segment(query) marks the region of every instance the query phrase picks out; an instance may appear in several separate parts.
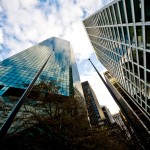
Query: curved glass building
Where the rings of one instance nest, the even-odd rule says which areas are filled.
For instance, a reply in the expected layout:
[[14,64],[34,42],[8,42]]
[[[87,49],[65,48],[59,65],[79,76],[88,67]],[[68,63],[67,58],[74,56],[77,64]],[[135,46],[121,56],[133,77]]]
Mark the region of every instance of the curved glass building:
[[[143,133],[141,140],[145,135],[145,139],[150,136],[150,4],[149,0],[114,0],[109,4],[104,7],[88,17],[83,22],[89,38],[97,56],[100,62],[107,68],[109,72],[105,73],[105,76],[117,98],[119,98],[117,102],[122,110],[123,108],[131,123],[132,122],[137,130],[136,132]],[[142,127],[136,127],[138,123]],[[142,128],[144,130],[138,130]],[[135,120],[132,118],[136,118]]]

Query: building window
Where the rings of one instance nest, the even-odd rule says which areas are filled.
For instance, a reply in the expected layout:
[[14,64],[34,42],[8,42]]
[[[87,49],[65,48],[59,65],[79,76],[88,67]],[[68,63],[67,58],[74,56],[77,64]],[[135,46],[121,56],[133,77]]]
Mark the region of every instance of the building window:
[[117,5],[117,4],[118,3],[114,4],[114,6],[116,17],[117,23],[120,24],[120,20],[119,13]]
[[120,37],[121,43],[123,40],[123,36],[121,27],[118,27]]
[[145,26],[145,30],[146,38],[146,48],[150,49],[150,26]]
[[121,1],[123,0],[119,1],[120,13],[121,13],[122,23],[123,23],[127,22],[125,20],[125,15],[124,10],[123,1]]
[[109,23],[112,24],[110,15],[109,10],[109,8],[106,9],[107,12]]
[[117,30],[117,27],[114,27],[116,37],[117,41],[119,38]]
[[132,17],[131,4],[131,0],[125,0],[126,5],[126,9],[128,18],[128,23],[132,23],[133,22]]
[[104,16],[106,17],[105,20],[107,25],[109,25],[109,21],[108,18],[109,20],[107,13],[106,8],[104,11]]
[[134,72],[137,77],[138,75],[138,69],[137,65],[134,64]]
[[130,39],[132,45],[135,45],[135,41],[134,30],[133,26],[129,26]]
[[147,83],[150,83],[150,72],[146,71],[147,81]]
[[115,21],[114,13],[113,8],[113,6],[110,6],[110,10],[113,23],[114,24],[116,24]]
[[150,113],[150,107],[147,107],[147,112]]
[[143,51],[142,50],[138,50],[138,55],[139,61],[139,65],[144,66]]
[[139,66],[140,74],[140,78],[144,80],[144,69],[140,67]]
[[149,63],[150,57],[150,53],[148,52],[146,52],[146,68],[150,70],[150,61]]
[[98,14],[97,14],[93,16],[94,20],[93,21],[95,24],[96,27],[97,25],[100,26],[101,25],[100,21],[100,17],[99,19]]
[[144,4],[145,10],[145,21],[150,21],[150,0],[145,0],[145,6]]
[[134,6],[135,20],[137,22],[141,22],[141,4],[140,0],[134,0]]
[[136,57],[137,53],[136,55],[136,49],[134,48],[132,48],[132,54],[133,62],[137,62],[137,55]]
[[123,27],[124,34],[125,42],[125,43],[129,43],[128,39],[127,28],[128,27]]
[[137,44],[139,47],[143,47],[143,40],[142,31],[142,27],[141,26],[137,26],[136,28],[137,36]]

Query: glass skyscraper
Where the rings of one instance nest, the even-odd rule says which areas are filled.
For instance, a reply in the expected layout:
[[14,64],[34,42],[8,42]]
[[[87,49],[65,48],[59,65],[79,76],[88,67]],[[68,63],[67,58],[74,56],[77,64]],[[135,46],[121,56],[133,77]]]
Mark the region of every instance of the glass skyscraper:
[[[127,93],[124,96],[124,103],[121,102],[121,98],[116,93],[119,102],[123,107],[127,113],[131,120],[135,120],[131,116],[131,111],[134,117],[135,116],[143,128],[143,132],[145,131],[150,134],[150,70],[150,9],[150,4],[149,0],[114,0],[109,4],[104,7],[88,17],[83,22],[84,25],[92,45],[99,60],[109,71],[105,75],[110,83],[114,93],[118,90],[118,94]],[[133,124],[136,124],[136,121],[133,121]],[[138,131],[142,133],[142,130]],[[129,96],[131,98],[126,98]]]
[[48,57],[50,55],[51,55],[47,63],[39,77],[37,81],[36,80],[36,84],[40,83],[42,81],[46,82],[51,81],[56,81],[54,82],[60,86],[60,88],[58,94],[69,96],[71,93],[72,88],[73,84],[71,86],[70,82],[74,83],[78,81],[80,81],[74,56],[70,43],[64,40],[53,37],[53,38],[48,39],[17,54],[0,62],[0,95],[2,96],[6,96],[13,91],[18,88],[21,89],[26,89],[26,88],[31,82],[36,74],[44,63]]
[[[74,94],[74,88],[76,88],[80,93],[83,98],[83,93],[78,71],[77,66],[72,48],[70,42],[54,37],[52,37],[33,46],[4,60],[0,64],[0,115],[2,119],[0,121],[0,125],[2,125],[13,108],[17,102],[16,98],[13,101],[13,97],[20,97],[32,81],[44,63],[48,60],[45,66],[41,72],[35,83],[35,86],[43,82],[48,84],[49,82],[54,83],[54,88],[50,88],[53,95],[54,94],[65,96],[70,96]],[[28,107],[31,107],[28,109],[33,109],[29,103]],[[21,113],[25,110],[23,109]],[[53,86],[52,84],[49,86]]]

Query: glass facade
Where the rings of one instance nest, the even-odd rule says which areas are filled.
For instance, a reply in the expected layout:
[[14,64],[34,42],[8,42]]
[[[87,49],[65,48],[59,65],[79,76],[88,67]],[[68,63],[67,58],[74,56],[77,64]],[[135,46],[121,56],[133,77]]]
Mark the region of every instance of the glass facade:
[[149,41],[150,33],[150,21],[149,23],[150,2],[147,0],[115,0],[106,6],[95,13],[91,15],[83,21],[86,30],[95,51],[97,56],[100,61],[110,72],[118,81],[123,88],[131,95],[132,99],[139,107],[150,120],[150,64],[150,39]]
[[[72,96],[74,93],[74,87],[78,90],[83,98],[83,93],[81,85],[78,71],[73,51],[70,42],[54,37],[52,37],[29,48],[19,53],[0,62],[0,117],[2,118],[0,121],[0,126],[2,125],[8,116],[8,115],[12,110],[20,97],[32,81],[38,72],[46,61],[48,59],[46,64],[35,83],[34,87],[37,87],[42,89],[41,93],[45,96],[46,90],[44,91],[44,86],[51,87],[47,91],[53,94],[61,96]],[[24,103],[17,115],[16,118],[20,117],[29,116],[27,110],[34,110],[39,102],[42,96],[43,95],[38,93],[38,91],[36,95],[34,89],[28,97],[28,102]],[[17,126],[18,122],[15,121],[12,126]],[[40,112],[40,110],[37,111]]]
[[[44,63],[48,57],[50,55],[51,55],[47,63],[39,77],[37,81],[36,80],[36,84],[40,83],[42,81],[47,82],[53,80],[61,87],[58,93],[62,95],[69,96],[70,92],[70,77],[70,69],[72,72],[72,64],[76,62],[72,62],[71,55],[73,55],[73,53],[70,47],[70,43],[66,41],[60,39],[54,38],[50,38],[38,44],[19,53],[11,57],[0,62],[0,85],[3,86],[0,91],[0,95],[7,95],[9,88],[15,88],[26,89],[26,88],[31,82],[36,74]],[[79,80],[79,76],[76,80],[76,81]],[[76,72],[77,75],[80,76]]]

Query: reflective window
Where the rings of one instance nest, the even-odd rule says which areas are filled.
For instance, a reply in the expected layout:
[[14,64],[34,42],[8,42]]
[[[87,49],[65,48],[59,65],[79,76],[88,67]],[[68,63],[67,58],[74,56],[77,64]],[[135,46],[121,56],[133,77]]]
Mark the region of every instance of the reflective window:
[[117,5],[117,4],[118,3],[114,4],[114,6],[116,17],[117,23],[120,24],[120,20],[119,13]]
[[[146,68],[150,70],[150,52],[146,52]],[[150,78],[150,77],[149,76],[149,78]]]
[[139,66],[140,73],[140,77],[143,81],[144,79],[144,69],[140,67]]
[[119,2],[120,11],[121,15],[122,23],[123,23],[127,22],[125,20],[125,14],[124,10],[123,1],[122,0],[120,1]]
[[122,45],[121,43],[122,50],[124,55],[127,53],[126,50],[126,49],[125,45]]
[[109,8],[106,9],[109,22],[109,24],[112,24],[110,15],[109,10]]
[[142,27],[141,26],[137,26],[136,28],[137,36],[137,44],[139,47],[143,47],[143,40],[142,31]]
[[114,28],[112,27],[110,27],[112,35],[113,40],[115,40]]
[[108,24],[106,22],[105,16],[106,17],[104,14],[104,11],[102,11],[101,14],[104,25]]
[[104,20],[103,19],[102,12],[99,12],[99,15],[101,19],[102,25],[104,25]]
[[144,8],[145,6],[145,21],[150,21],[150,0],[145,0],[144,3],[145,3]]
[[[138,69],[137,65],[134,64],[134,71],[135,75],[139,77],[138,74]],[[137,84],[137,86],[138,86],[138,85]]]
[[124,33],[125,43],[129,43],[127,31],[127,27],[124,26],[123,29]]
[[133,0],[134,4],[135,20],[137,22],[141,22],[141,4],[140,0]]
[[150,72],[146,71],[147,81],[149,84],[150,82]]
[[[129,68],[132,73],[133,71],[132,64],[129,60]],[[132,82],[134,80],[132,75]]]
[[143,51],[138,49],[138,53],[139,65],[145,66],[144,65],[143,52]]
[[133,62],[137,62],[137,55],[136,57],[137,53],[136,55],[136,49],[134,48],[130,49],[132,50],[132,54]]
[[145,26],[145,30],[146,38],[146,48],[150,49],[150,26]]
[[111,27],[107,29],[109,29],[110,39],[113,40],[113,34],[111,28]]
[[129,0],[125,0],[126,6],[126,10],[127,14],[128,22],[131,23],[133,22],[132,17],[131,5],[131,1]]
[[110,6],[110,10],[113,23],[114,24],[116,24],[115,21],[114,13],[113,8],[113,6]]
[[119,37],[117,29],[117,27],[114,27],[116,38],[119,42]]
[[129,26],[129,31],[131,44],[134,45],[135,45],[135,41],[134,30],[133,26]]
[[118,27],[120,37],[121,43],[123,40],[123,36],[121,27]]
[[111,24],[109,22],[109,20],[106,9],[103,11],[104,13],[105,18],[106,16],[105,20],[107,25]]
[[92,17],[94,19],[92,21],[95,25],[96,26],[100,24],[99,20],[97,18],[97,14]]

